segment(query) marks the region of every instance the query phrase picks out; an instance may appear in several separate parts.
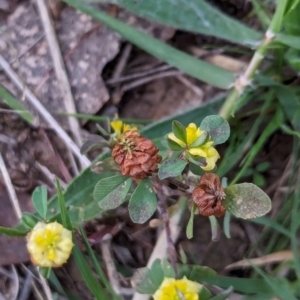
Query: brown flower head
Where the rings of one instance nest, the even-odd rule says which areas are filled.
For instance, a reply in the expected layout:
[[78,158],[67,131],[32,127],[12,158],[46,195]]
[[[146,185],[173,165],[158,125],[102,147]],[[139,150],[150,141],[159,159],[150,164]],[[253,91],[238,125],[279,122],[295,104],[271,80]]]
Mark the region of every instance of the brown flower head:
[[135,179],[142,179],[147,177],[153,172],[157,170],[157,164],[161,162],[161,157],[158,153],[159,149],[154,145],[152,141],[140,135],[137,130],[128,130],[122,135],[120,137],[117,142],[114,146],[112,150],[112,155],[116,163],[120,165],[121,174],[129,176]]
[[219,178],[216,174],[212,173],[205,173],[200,179],[199,185],[195,188],[192,194],[192,200],[197,206],[200,214],[206,216],[211,216],[213,215],[217,217],[223,216],[227,208],[223,206],[222,202],[225,198],[225,194]]

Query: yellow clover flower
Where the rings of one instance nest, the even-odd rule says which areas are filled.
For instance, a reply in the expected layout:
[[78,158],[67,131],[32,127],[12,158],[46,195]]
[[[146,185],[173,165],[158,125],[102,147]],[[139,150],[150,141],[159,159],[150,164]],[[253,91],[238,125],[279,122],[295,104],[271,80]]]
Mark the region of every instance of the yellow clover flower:
[[177,280],[173,278],[164,278],[164,279],[161,285],[158,290],[157,290],[153,296],[153,300],[183,300],[181,299],[190,300],[200,300],[199,297],[199,293],[202,287],[202,285],[196,282],[188,280],[186,277],[181,278],[183,279]]
[[113,130],[114,130],[117,135],[117,137],[119,137],[125,132],[129,130],[135,130],[138,128],[135,126],[131,126],[128,124],[124,123],[120,120],[115,120],[117,121],[111,121],[110,124]]
[[217,150],[213,147],[212,146],[214,142],[210,141],[204,144],[204,145],[193,147],[192,145],[201,135],[204,131],[203,131],[193,123],[190,123],[186,128],[186,142],[183,141],[179,139],[172,133],[169,134],[168,137],[170,139],[181,146],[182,147],[186,147],[187,151],[191,154],[195,156],[197,156],[205,158],[206,160],[207,165],[205,166],[201,166],[202,169],[206,171],[210,171],[214,169],[216,164],[216,162],[220,157],[220,156]]
[[71,251],[74,245],[72,241],[72,232],[63,227],[60,223],[54,222],[46,224],[41,222],[38,222],[29,234],[27,244],[27,248],[31,256],[31,259],[34,264],[41,267],[58,267],[65,263],[68,259],[71,253]]
[[220,157],[220,156],[217,150],[213,147],[212,148],[213,141],[210,141],[203,145],[202,146],[189,149],[189,153],[196,156],[204,157],[206,161],[207,166],[201,166],[201,168],[205,171],[210,171],[214,169],[216,164],[216,162]]

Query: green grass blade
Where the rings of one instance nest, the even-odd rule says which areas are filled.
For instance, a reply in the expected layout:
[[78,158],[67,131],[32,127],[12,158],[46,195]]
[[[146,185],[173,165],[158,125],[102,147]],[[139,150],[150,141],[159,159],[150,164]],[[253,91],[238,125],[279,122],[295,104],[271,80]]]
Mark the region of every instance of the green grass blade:
[[59,180],[57,179],[56,178],[56,183],[57,193],[60,209],[61,219],[62,217],[62,222],[64,227],[70,230],[72,230],[72,224],[69,217],[65,202],[64,197]]
[[264,30],[266,30],[267,29],[269,25],[271,20],[270,19],[269,15],[267,13],[263,4],[260,0],[251,0],[255,13],[259,20]]
[[276,131],[279,127],[281,122],[280,122],[278,114],[276,112],[276,114],[272,119],[260,136],[257,142],[252,146],[248,156],[247,157],[243,165],[243,166],[239,172],[230,184],[231,185],[236,183],[242,176],[245,171],[250,165],[255,157],[258,153],[271,134]]
[[[107,119],[107,117],[106,116],[102,116],[87,114],[83,114],[77,113],[75,114],[63,112],[59,114],[65,116],[70,116],[74,117],[78,119],[82,119],[92,121],[106,121]],[[143,119],[122,118],[121,118],[118,119],[120,120],[127,124],[148,124],[152,122],[151,120]]]
[[283,279],[280,281],[276,280],[276,281],[268,276],[258,267],[254,265],[249,262],[256,272],[262,276],[265,281],[276,294],[278,296],[282,299],[296,300],[298,298],[294,297],[292,290],[285,279]]
[[253,47],[258,45],[258,41],[262,38],[262,34],[261,34],[228,16],[218,9],[211,5],[208,1],[200,0],[149,0],[92,0],[94,1],[109,2],[117,4],[142,17],[179,29],[216,37],[240,44]]
[[279,34],[277,35],[276,36],[276,41],[278,41],[292,48],[294,48],[300,50],[300,38],[299,36],[295,36],[283,34]]
[[273,220],[265,216],[261,217],[248,220],[254,223],[266,226],[273,229],[286,236],[289,238],[291,238],[291,234],[289,230],[288,230],[280,224]]
[[80,0],[63,0],[63,1],[99,21],[117,32],[129,41],[149,53],[158,58],[196,78],[220,88],[227,89],[235,82],[235,75],[232,73],[224,69],[197,59],[162,42],[112,17],[91,6],[81,2]]
[[89,242],[88,241],[84,231],[81,226],[80,228],[79,226],[79,230],[82,237],[87,250],[89,256],[98,275],[101,279],[103,283],[109,292],[113,295],[113,299],[116,300],[121,300],[121,299],[115,292],[111,286],[105,275],[91,247]]
[[29,231],[24,231],[14,228],[9,228],[0,226],[0,234],[3,234],[9,236],[26,236],[28,232]]
[[20,117],[31,124],[35,123],[34,122],[34,116],[17,100],[15,98],[12,94],[8,92],[5,88],[0,85],[0,99],[2,99],[6,105],[7,105],[17,113],[21,116]]
[[84,256],[80,250],[77,244],[75,244],[75,245],[72,252],[74,258],[77,266],[80,272],[80,273],[86,284],[97,300],[110,300],[110,299],[103,288],[94,276],[94,275]]

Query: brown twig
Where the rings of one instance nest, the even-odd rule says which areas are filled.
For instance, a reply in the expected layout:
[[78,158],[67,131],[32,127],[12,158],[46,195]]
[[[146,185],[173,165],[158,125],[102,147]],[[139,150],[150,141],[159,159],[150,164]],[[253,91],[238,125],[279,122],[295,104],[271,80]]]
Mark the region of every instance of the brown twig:
[[[45,2],[45,0],[36,0],[36,4],[38,8],[44,29],[46,37],[54,65],[54,69],[61,89],[62,94],[62,98],[64,102],[66,110],[69,113],[76,114],[76,109],[75,104],[71,90],[63,59],[58,42],[54,29],[52,20],[51,15]],[[81,145],[82,141],[80,133],[80,128],[79,123],[77,119],[69,116],[68,120],[70,129],[77,145]]]

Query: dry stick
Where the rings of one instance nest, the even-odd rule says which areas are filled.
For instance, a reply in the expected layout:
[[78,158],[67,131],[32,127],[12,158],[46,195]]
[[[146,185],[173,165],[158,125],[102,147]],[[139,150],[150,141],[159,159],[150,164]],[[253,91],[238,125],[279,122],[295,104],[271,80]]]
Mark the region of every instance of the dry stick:
[[130,55],[132,48],[132,44],[127,44],[125,47],[114,71],[112,75],[112,80],[113,80],[119,79],[123,72],[127,62],[130,56]]
[[[18,199],[7,170],[5,163],[2,156],[1,151],[0,154],[0,168],[7,190],[8,190],[9,196],[18,219],[21,219],[22,215],[21,209],[19,204]],[[52,297],[50,289],[44,277],[43,278],[39,272],[39,274],[40,280],[44,290],[47,300],[52,300]]]
[[[129,59],[132,48],[132,46],[131,44],[127,44],[122,52],[121,56],[116,66],[112,75],[113,80],[114,79],[119,78],[122,74],[124,70],[128,60]],[[120,92],[120,84],[116,85],[114,92],[113,92],[111,97],[112,103],[116,105],[117,104],[120,102],[123,94],[124,93]]]
[[25,96],[29,101],[35,108],[44,118],[52,127],[53,129],[62,139],[70,148],[73,153],[79,160],[83,166],[87,167],[91,164],[87,157],[83,156],[80,152],[80,150],[78,147],[69,136],[52,116],[40,102],[36,97],[25,85],[19,77],[11,67],[0,54],[0,65],[8,76],[14,83],[18,87],[20,91],[23,91]]
[[[147,267],[150,268],[155,260],[158,259],[163,259],[167,257],[168,252],[168,248],[167,235],[165,230],[163,230],[160,234],[156,242],[155,246],[149,259],[147,263]],[[185,210],[185,205],[181,205],[177,212],[170,218],[169,223],[171,236],[171,240],[172,240],[174,244],[177,240],[179,236],[181,228],[181,227],[177,225],[179,224],[184,210]],[[132,300],[147,300],[149,299],[149,295],[141,294],[135,292],[134,296],[133,296]]]
[[204,95],[203,90],[198,87],[195,85],[189,80],[182,75],[179,75],[175,77],[187,87],[192,90],[195,94],[201,98],[202,101]]
[[19,220],[20,218],[21,220],[22,214],[17,197],[16,193],[13,186],[8,172],[4,161],[2,155],[0,151],[0,170],[2,174],[9,196],[15,212]]
[[145,84],[152,81],[162,78],[181,75],[184,73],[182,71],[174,70],[170,71],[168,71],[150,76],[140,79],[137,80],[125,85],[121,88],[121,92],[125,92],[132,89]]
[[121,292],[121,288],[117,277],[117,273],[114,262],[112,257],[111,240],[112,237],[109,233],[106,238],[102,241],[101,246],[102,255],[107,271],[108,277],[112,287],[116,294],[120,296]]
[[175,245],[173,241],[171,236],[170,221],[167,210],[166,199],[167,201],[166,197],[161,197],[160,201],[160,205],[158,205],[158,210],[163,219],[166,233],[168,248],[169,254],[168,252],[168,257],[175,272],[175,273],[176,278],[178,274],[176,262],[176,250]]
[[[37,5],[44,29],[46,37],[52,58],[54,66],[54,68],[61,90],[66,110],[69,113],[76,114],[76,109],[70,85],[68,78],[60,49],[55,32],[53,26],[53,22],[47,6],[44,0],[36,0],[36,5]],[[80,128],[79,123],[77,119],[72,117],[68,117],[70,130],[72,133],[74,138],[77,145],[82,145],[82,140],[80,134]]]
[[144,71],[131,74],[127,75],[117,78],[112,78],[106,81],[106,84],[111,85],[117,84],[126,81],[143,77],[150,75],[151,75],[154,73],[156,73],[164,71],[171,69],[173,69],[173,67],[169,65],[164,65]]

